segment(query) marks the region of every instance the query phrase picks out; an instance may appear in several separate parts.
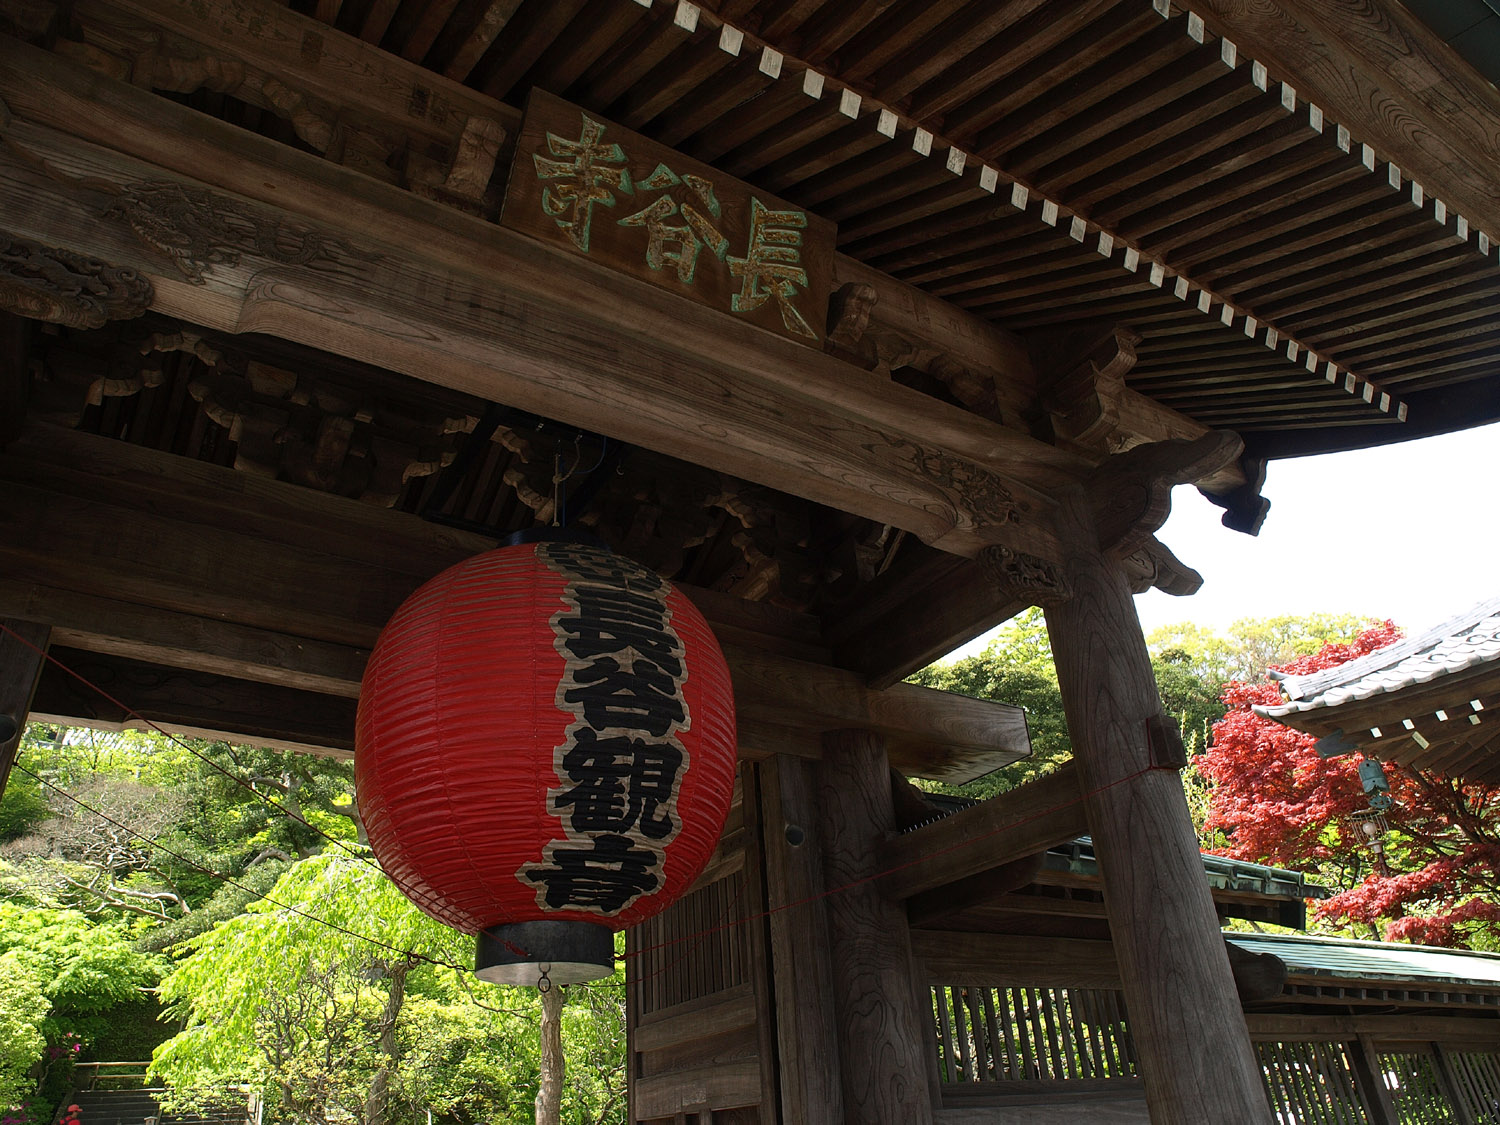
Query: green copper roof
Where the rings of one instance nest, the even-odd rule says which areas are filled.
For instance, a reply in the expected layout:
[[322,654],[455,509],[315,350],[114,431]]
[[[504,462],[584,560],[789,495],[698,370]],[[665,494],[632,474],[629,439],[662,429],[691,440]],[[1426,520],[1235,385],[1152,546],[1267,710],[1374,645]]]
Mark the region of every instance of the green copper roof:
[[1290,976],[1314,975],[1345,979],[1451,982],[1462,985],[1500,988],[1500,955],[1421,946],[1296,935],[1281,935],[1226,932],[1225,937],[1236,945],[1253,953],[1272,953],[1286,963]]
[[[1302,899],[1319,899],[1329,897],[1331,892],[1319,885],[1311,883],[1300,873],[1209,854],[1202,854],[1202,860],[1210,887],[1217,890]],[[1088,875],[1097,875],[1098,869],[1091,838],[1082,836],[1069,843],[1054,847],[1047,852],[1044,864],[1046,869]]]

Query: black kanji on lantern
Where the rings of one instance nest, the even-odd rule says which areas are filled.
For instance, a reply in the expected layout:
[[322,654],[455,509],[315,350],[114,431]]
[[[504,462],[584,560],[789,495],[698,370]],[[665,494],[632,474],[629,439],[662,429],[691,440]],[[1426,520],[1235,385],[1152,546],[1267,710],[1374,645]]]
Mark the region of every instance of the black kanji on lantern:
[[562,821],[566,836],[545,846],[541,863],[524,865],[517,876],[537,884],[537,904],[613,915],[661,884],[665,849],[678,832],[677,783],[688,764],[688,754],[677,735],[691,724],[684,693],[683,643],[672,627],[665,582],[653,573],[602,548],[567,542],[539,544],[537,557],[565,579],[564,606],[551,619],[556,648],[566,664],[555,695],[558,708],[575,716],[554,756],[560,786],[549,791],[549,807]]

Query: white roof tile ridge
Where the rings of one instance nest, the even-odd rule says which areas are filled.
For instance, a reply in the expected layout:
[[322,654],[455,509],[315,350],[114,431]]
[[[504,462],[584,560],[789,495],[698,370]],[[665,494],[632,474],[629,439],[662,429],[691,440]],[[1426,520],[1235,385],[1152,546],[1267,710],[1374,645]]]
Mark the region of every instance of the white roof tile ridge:
[[[1432,649],[1482,621],[1500,614],[1500,594],[1477,604],[1415,637],[1409,637],[1352,661],[1326,670],[1301,676],[1294,676],[1271,671],[1270,676],[1278,681],[1289,700],[1295,702],[1315,697],[1333,687],[1358,680]],[[1283,713],[1297,708],[1266,708],[1264,712],[1279,711]]]

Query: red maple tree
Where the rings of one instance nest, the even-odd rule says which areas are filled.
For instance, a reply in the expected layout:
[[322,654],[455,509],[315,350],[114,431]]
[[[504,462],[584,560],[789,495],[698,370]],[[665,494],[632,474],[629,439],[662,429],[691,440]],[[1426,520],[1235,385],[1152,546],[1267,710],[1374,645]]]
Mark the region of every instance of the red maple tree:
[[[1368,800],[1358,776],[1359,754],[1320,759],[1311,736],[1256,715],[1250,706],[1282,702],[1276,683],[1228,683],[1221,698],[1230,711],[1213,729],[1211,745],[1196,765],[1212,786],[1206,832],[1225,845],[1212,850],[1233,857],[1321,875],[1338,892],[1318,905],[1316,917],[1333,924],[1366,927],[1383,938],[1437,945],[1500,949],[1500,788],[1465,783],[1425,771],[1386,765],[1395,806],[1384,815],[1387,826],[1377,854],[1360,824],[1369,817]],[[1393,642],[1401,633],[1388,620],[1368,628],[1347,645],[1331,645],[1278,669],[1299,676],[1342,664]]]

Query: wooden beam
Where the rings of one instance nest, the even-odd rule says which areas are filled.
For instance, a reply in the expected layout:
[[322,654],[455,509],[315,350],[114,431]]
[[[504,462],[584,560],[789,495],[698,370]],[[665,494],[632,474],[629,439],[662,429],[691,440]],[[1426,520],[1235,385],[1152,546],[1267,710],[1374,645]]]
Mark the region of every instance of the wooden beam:
[[221,620],[208,616],[183,613],[0,577],[0,616],[53,623],[55,643],[89,652],[187,670],[198,670],[231,679],[241,679],[353,699],[357,698],[367,650]]
[[45,664],[45,655],[50,642],[50,629],[32,622],[0,617],[0,685],[0,794],[4,791],[32,706],[34,695]]
[[423,142],[456,145],[467,121],[475,117],[496,119],[514,134],[521,113],[447,77],[434,73],[283,6],[251,0],[211,0],[191,3],[155,0],[85,0],[68,6],[69,19],[83,30],[86,42],[95,30],[119,49],[132,41],[161,50],[155,30],[186,41],[198,49],[199,56],[257,71],[271,77],[302,100],[321,102],[333,108],[335,118],[357,108],[358,117]]
[[[486,538],[432,525],[412,516],[86,434],[38,428],[0,455],[0,476],[9,500],[0,516],[0,613],[51,624],[64,644],[101,655],[353,700],[369,649],[392,611],[420,584],[448,566],[495,545]],[[964,780],[1026,755],[1030,747],[1021,709],[904,684],[882,693],[868,689],[859,674],[817,662],[817,619],[684,586],[716,629],[731,664],[745,750],[754,756],[786,751],[816,758],[822,732],[860,723],[887,735],[899,766],[909,773]]]
[[774,728],[822,733],[855,725],[887,737],[895,765],[919,776],[972,779],[1030,753],[1023,709],[901,683],[879,692],[868,688],[858,674],[731,647],[725,649],[735,683],[737,713],[750,723],[760,722]]
[[[37,686],[34,707],[37,716],[108,729],[163,729],[173,734],[212,738],[331,756],[352,756],[355,703],[349,699],[145,663],[71,649],[54,648],[51,654],[59,664],[47,666]],[[94,690],[97,685],[119,703]]]
[[[1043,943],[1028,935],[991,934],[922,929],[912,931],[913,951],[933,984],[969,984],[998,987],[1122,989],[1123,981],[1113,942],[1055,937]],[[1242,1003],[1268,999],[1278,995],[1287,967],[1271,954],[1269,961],[1251,958],[1231,942],[1225,941],[1226,958]]]
[[1035,854],[1076,837],[1088,831],[1077,769],[1071,762],[1043,778],[893,838],[881,848],[879,867],[890,873],[880,879],[881,891],[894,899],[906,899]]
[[932,984],[967,984],[996,987],[1120,989],[1122,980],[1113,945],[1106,941],[1060,938],[1038,941],[1034,937],[915,929],[912,933],[913,953],[925,970],[926,977]]
[[[572,255],[237,130],[13,41],[0,41],[0,95],[15,112],[0,170],[6,224],[15,233],[140,270],[155,286],[155,309],[222,331],[267,331],[688,459],[909,531],[945,551],[971,556],[994,542],[1055,559],[1048,491],[1077,479],[1054,448],[897,384],[872,385],[865,373],[709,309],[701,309]],[[183,219],[191,228],[171,259],[137,240],[128,221],[99,221],[100,203],[154,223],[148,182],[180,185],[204,212]],[[303,248],[295,261],[265,256],[266,239]],[[230,223],[264,232],[255,241],[208,233]],[[16,151],[48,160],[47,173]]]
[[1500,1020],[1492,1016],[1439,1016],[1404,1013],[1385,1013],[1365,1015],[1310,1015],[1275,1013],[1248,1013],[1245,1018],[1250,1034],[1257,1039],[1328,1039],[1351,1040],[1366,1034],[1378,1044],[1382,1041],[1412,1042],[1425,1041],[1449,1044],[1470,1043],[1486,1045],[1492,1050],[1500,1048]]

